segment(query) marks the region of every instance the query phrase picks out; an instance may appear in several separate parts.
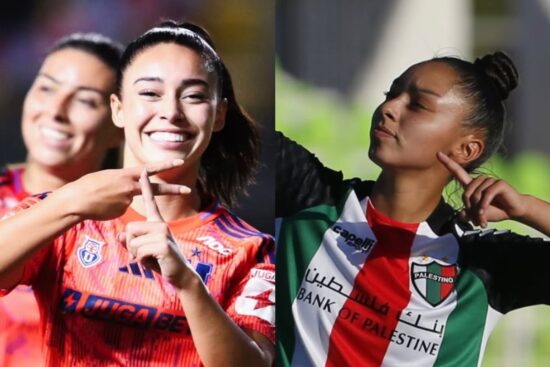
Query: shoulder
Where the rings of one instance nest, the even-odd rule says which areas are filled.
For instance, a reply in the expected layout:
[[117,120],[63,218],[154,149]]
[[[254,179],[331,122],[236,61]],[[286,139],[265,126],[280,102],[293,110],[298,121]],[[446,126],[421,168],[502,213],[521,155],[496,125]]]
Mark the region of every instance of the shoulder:
[[218,216],[212,223],[213,228],[217,231],[218,237],[223,239],[226,244],[237,250],[247,253],[246,257],[256,257],[259,263],[269,262],[270,263],[274,262],[274,250],[275,252],[274,238],[269,234],[261,232],[236,215],[226,208],[221,207]]
[[255,242],[262,242],[266,240],[271,240],[273,239],[271,235],[261,232],[236,215],[228,209],[220,206],[218,215],[214,221],[214,224],[219,231],[229,237],[237,241],[249,240]]

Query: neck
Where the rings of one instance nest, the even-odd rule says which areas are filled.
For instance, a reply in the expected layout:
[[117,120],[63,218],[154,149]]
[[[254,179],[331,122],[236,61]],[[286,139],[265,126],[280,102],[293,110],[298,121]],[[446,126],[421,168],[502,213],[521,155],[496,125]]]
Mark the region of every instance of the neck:
[[[182,195],[169,195],[155,196],[155,200],[163,219],[167,222],[191,216],[196,214],[200,211],[201,205],[201,200],[194,186],[190,194]],[[134,196],[131,207],[140,214],[145,216],[145,209],[142,197],[140,196]]]
[[[196,187],[198,180],[199,168],[198,164],[196,165],[184,166],[175,168],[150,177],[149,178],[152,183],[164,183],[184,185],[191,189],[191,193],[187,194],[169,195],[155,195],[155,200],[162,216],[165,221],[171,221],[191,216],[197,214],[201,208],[201,198]],[[140,214],[145,216],[145,207],[141,195],[133,197],[131,207]],[[125,154],[124,166],[128,167],[143,166],[143,163],[139,163],[131,154]]]
[[26,191],[33,194],[38,193],[55,190],[68,183],[75,180],[88,173],[98,170],[101,167],[90,167],[86,164],[76,165],[65,165],[62,167],[47,167],[31,160],[25,165],[25,171],[23,177],[23,184]]
[[419,223],[425,221],[435,209],[440,201],[443,190],[447,182],[447,177],[437,172],[431,171],[407,171],[391,172],[384,170],[380,175],[374,185],[370,198],[375,208],[383,214],[397,221],[411,223]]

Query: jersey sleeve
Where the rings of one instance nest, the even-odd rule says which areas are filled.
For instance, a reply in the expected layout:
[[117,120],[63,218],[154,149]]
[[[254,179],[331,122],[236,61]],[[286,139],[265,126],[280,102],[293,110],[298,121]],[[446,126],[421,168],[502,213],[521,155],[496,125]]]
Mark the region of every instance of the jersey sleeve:
[[550,268],[547,264],[550,260],[550,241],[521,235],[507,231],[486,230],[467,232],[461,239],[461,254],[462,262],[474,270],[484,283],[486,287],[490,304],[500,312],[505,313],[522,307],[539,304],[550,304]]
[[236,285],[227,303],[226,312],[242,329],[256,331],[267,337],[275,345],[275,268],[272,253],[274,250],[274,243],[271,237],[265,236],[262,241],[261,245],[252,253],[247,261],[242,264],[242,269],[235,274],[240,274],[235,281]]
[[302,146],[288,138],[280,132],[276,132],[276,217],[286,217],[306,208],[333,201],[333,199],[344,184],[343,173],[335,171],[324,166],[317,157]]
[[[0,289],[0,296],[4,296],[11,292],[16,286],[20,284],[29,285],[33,285],[40,276],[40,273],[48,273],[47,269],[44,269],[50,264],[55,263],[53,245],[46,245],[25,264],[22,277],[18,284],[13,287],[9,289]],[[6,213],[2,220],[17,215],[18,213],[28,209],[47,197],[47,193],[36,195],[27,198],[22,201],[16,206]],[[18,245],[15,242],[14,245]]]

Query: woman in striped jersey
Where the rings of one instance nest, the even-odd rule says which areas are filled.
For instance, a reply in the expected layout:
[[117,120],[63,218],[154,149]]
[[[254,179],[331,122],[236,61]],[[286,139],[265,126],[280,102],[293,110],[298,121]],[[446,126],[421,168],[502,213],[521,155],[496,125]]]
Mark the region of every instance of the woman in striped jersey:
[[128,45],[119,64],[116,93],[111,95],[112,120],[125,133],[124,168],[89,174],[43,197],[24,202],[17,213],[0,223],[0,295],[19,283],[32,284],[41,309],[47,366],[271,366],[274,356],[274,268],[269,256],[273,246],[272,238],[257,231],[228,211],[220,202],[230,204],[251,178],[253,165],[257,158],[257,134],[255,124],[237,104],[230,76],[207,33],[201,28],[190,23],[178,24],[168,21],[146,32]]
[[[283,366],[480,366],[487,339],[497,320],[507,312],[525,306],[550,302],[550,297],[545,290],[550,280],[550,244],[540,239],[534,239],[503,231],[473,230],[468,221],[485,228],[488,222],[513,218],[550,236],[550,203],[519,193],[504,181],[480,175],[473,178],[470,174],[493,154],[501,144],[505,118],[504,101],[517,84],[518,75],[512,60],[499,51],[471,63],[452,57],[436,58],[413,65],[394,81],[383,102],[373,114],[369,157],[383,169],[376,181],[344,180],[341,173],[325,168],[310,152],[280,135],[277,169],[278,264],[277,283],[277,359]],[[464,187],[464,209],[457,213],[441,199],[444,188],[453,177]]]

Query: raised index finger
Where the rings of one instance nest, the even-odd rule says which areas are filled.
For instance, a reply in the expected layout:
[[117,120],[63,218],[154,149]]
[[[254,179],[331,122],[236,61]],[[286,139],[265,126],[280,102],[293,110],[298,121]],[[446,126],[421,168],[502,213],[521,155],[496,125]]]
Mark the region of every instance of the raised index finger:
[[[164,171],[166,171],[176,167],[180,166],[185,162],[181,159],[175,159],[171,161],[154,162],[148,163],[145,165],[145,169],[148,176],[154,175]],[[140,174],[142,173],[140,170]]]
[[162,222],[164,221],[161,215],[155,200],[154,197],[152,187],[148,177],[148,172],[145,168],[141,173],[140,180],[141,190],[145,208],[147,222]]
[[445,154],[441,152],[437,152],[437,156],[440,161],[450,172],[460,183],[463,187],[467,185],[472,181],[472,177],[465,171],[463,167],[456,162]]

